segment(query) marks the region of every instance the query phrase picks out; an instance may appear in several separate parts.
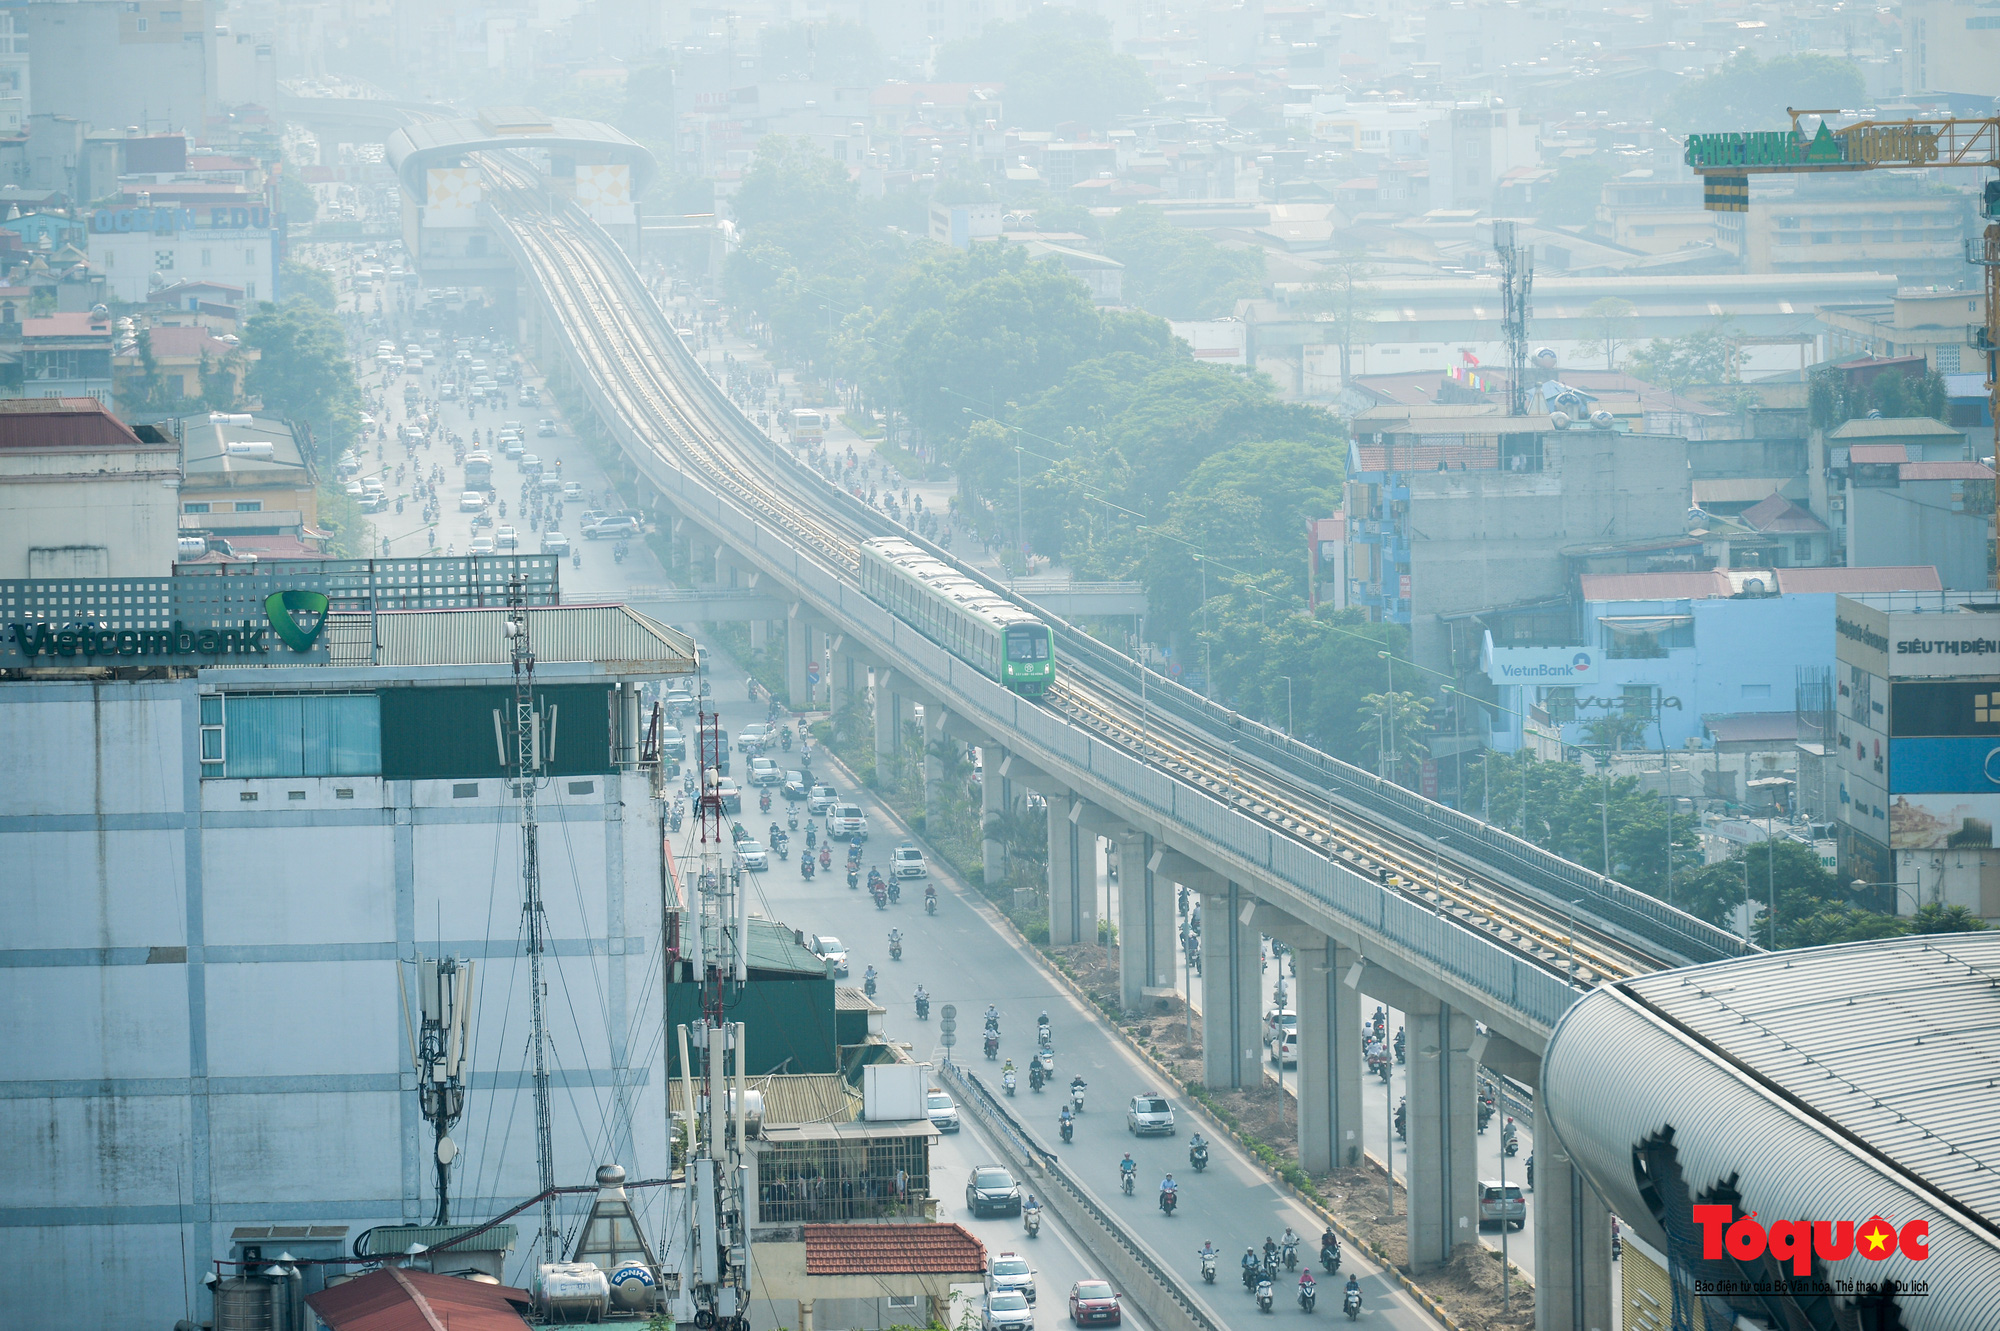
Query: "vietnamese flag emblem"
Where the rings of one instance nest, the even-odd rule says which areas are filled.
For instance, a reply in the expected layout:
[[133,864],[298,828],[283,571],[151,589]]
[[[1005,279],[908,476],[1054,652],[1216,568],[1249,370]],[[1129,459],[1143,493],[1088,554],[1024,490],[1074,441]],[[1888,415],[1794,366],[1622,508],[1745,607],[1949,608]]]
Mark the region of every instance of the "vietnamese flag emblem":
[[1855,1248],[1858,1253],[1869,1260],[1883,1261],[1897,1250],[1897,1237],[1895,1229],[1878,1216],[1872,1217],[1857,1230],[1855,1236]]

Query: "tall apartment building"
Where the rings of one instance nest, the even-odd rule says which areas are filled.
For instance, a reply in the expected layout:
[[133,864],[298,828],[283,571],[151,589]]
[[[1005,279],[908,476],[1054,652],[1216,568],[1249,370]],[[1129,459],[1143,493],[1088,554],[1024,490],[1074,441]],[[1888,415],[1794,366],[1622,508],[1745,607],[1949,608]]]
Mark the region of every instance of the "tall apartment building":
[[1933,190],[1918,180],[1885,176],[1865,181],[1846,176],[1824,177],[1758,177],[1748,212],[1716,214],[1717,245],[1753,274],[1851,273],[1870,272],[1893,273],[1902,286],[1963,287],[1972,271],[1965,263],[1962,241],[1969,233],[1974,209],[1969,195]]

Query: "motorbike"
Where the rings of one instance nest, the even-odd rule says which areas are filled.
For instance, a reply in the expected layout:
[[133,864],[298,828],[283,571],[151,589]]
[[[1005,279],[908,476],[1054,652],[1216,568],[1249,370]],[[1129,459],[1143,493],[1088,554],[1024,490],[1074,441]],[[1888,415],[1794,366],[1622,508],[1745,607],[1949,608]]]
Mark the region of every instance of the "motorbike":
[[831,854],[830,847],[822,846],[819,852],[819,862],[822,869],[830,869],[831,859]]
[[1035,1061],[1043,1069],[1045,1076],[1052,1078],[1054,1071],[1053,1047],[1042,1049],[1038,1054]]
[[1348,1290],[1345,1295],[1343,1308],[1348,1318],[1351,1322],[1357,1319],[1361,1308],[1361,1297],[1358,1290]]
[[1062,1119],[1060,1123],[1060,1133],[1063,1143],[1068,1144],[1073,1141],[1074,1131],[1074,1122],[1070,1119]]
[[878,985],[877,977],[869,976],[864,979],[864,992],[868,997],[873,998],[876,993]]
[[1509,1137],[1505,1140],[1503,1148],[1505,1157],[1514,1158],[1518,1154],[1519,1143],[1517,1137]]
[[925,898],[925,911],[927,915],[935,916],[937,907],[936,902],[937,900],[934,892],[928,892]]
[[1478,1110],[1478,1132],[1483,1134],[1486,1130],[1495,1111],[1491,1101],[1482,1099],[1479,1103]]
[[887,894],[891,904],[899,904],[900,896],[900,881],[895,879],[889,879],[887,883]]
[[1330,1275],[1338,1271],[1340,1263],[1340,1254],[1337,1245],[1322,1245],[1320,1252],[1320,1261],[1324,1271]]
[[1085,1093],[1083,1086],[1071,1086],[1071,1099],[1075,1113],[1080,1114],[1084,1111]]
[[1177,1205],[1177,1191],[1173,1189],[1167,1189],[1160,1192],[1158,1206],[1167,1217],[1171,1218]]
[[1399,1065],[1406,1064],[1405,1049],[1405,1037],[1403,1028],[1399,1028],[1396,1034],[1394,1045],[1395,1062]]
[[999,1038],[995,1033],[987,1032],[984,1042],[984,1057],[990,1061],[996,1058],[999,1046]]
[[997,1036],[1000,1031],[999,1016],[990,1014],[984,1018],[984,1030]]
[[1295,1243],[1286,1243],[1283,1247],[1283,1262],[1287,1271],[1296,1270],[1298,1263]]
[[782,750],[789,752],[793,742],[792,728],[788,725],[781,730],[780,739]]
[[877,910],[887,910],[887,891],[879,884],[870,892]]
[[1045,1048],[1051,1046],[1052,1038],[1050,1025],[1046,1022],[1038,1024],[1038,1046]]
[[1370,1060],[1370,1070],[1376,1073],[1384,1083],[1389,1083],[1391,1076],[1391,1064],[1386,1056],[1380,1056]]
[[1041,1064],[1038,1059],[1030,1062],[1029,1076],[1031,1091],[1039,1094],[1044,1088],[1046,1081],[1046,1077]]
[[1208,1150],[1206,1144],[1199,1144],[1190,1146],[1189,1161],[1192,1168],[1199,1172],[1205,1171],[1208,1161]]
[[857,890],[859,885],[859,875],[857,870],[851,867],[847,871],[847,884],[851,890]]
[[1298,1288],[1297,1298],[1302,1311],[1309,1316],[1315,1311],[1317,1293],[1316,1286],[1308,1284],[1301,1284]]
[[795,832],[798,829],[799,821],[796,808],[788,812],[788,829]]
[[1406,1139],[1406,1105],[1404,1101],[1399,1101],[1394,1117],[1395,1130],[1399,1139]]
[[760,812],[768,813],[772,805],[772,799],[769,790],[767,789],[761,793],[759,802]]
[[801,858],[800,869],[802,880],[810,882],[814,876],[814,862],[810,856]]
[[930,1004],[928,997],[920,997],[915,1000],[916,1016],[921,1021],[927,1021],[929,1016]]
[[1260,1265],[1253,1263],[1242,1267],[1241,1272],[1244,1287],[1246,1291],[1254,1292],[1258,1282],[1262,1277],[1262,1269]]
[[1003,1072],[1002,1079],[1003,1090],[1007,1096],[1012,1097],[1015,1093],[1017,1083],[1016,1074],[1011,1071]]
[[1259,1311],[1267,1314],[1271,1312],[1274,1300],[1273,1289],[1273,1284],[1268,1276],[1263,1276],[1258,1282],[1256,1290],[1256,1300]]
[[1531,1152],[1526,1161],[1526,1167],[1527,1187],[1529,1191],[1534,1191],[1534,1156]]
[[1203,1253],[1201,1257],[1201,1274],[1205,1283],[1213,1284],[1215,1280],[1216,1266],[1216,1256],[1212,1253]]
[[1129,1196],[1133,1195],[1135,1183],[1135,1171],[1124,1171],[1121,1176],[1121,1190],[1124,1195]]
[[902,943],[900,939],[893,939],[890,944],[890,954],[892,960],[900,961],[902,957]]
[[1030,1208],[1023,1211],[1024,1230],[1029,1238],[1037,1238],[1040,1224],[1040,1208]]

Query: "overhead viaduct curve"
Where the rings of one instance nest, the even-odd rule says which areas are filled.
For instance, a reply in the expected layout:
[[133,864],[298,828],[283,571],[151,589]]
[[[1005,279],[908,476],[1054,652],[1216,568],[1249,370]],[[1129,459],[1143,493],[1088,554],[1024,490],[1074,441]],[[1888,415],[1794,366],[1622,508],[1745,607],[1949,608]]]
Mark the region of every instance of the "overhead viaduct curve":
[[[827,655],[837,702],[873,692],[878,754],[892,754],[912,706],[922,708],[927,741],[952,736],[985,747],[987,813],[1029,788],[1049,799],[1051,941],[1076,942],[1092,927],[1097,837],[1112,841],[1120,868],[1121,996],[1130,1008],[1172,985],[1176,884],[1200,894],[1207,936],[1204,1078],[1213,1087],[1256,1085],[1260,1077],[1260,934],[1295,948],[1300,975],[1300,1160],[1314,1172],[1357,1160],[1361,1149],[1360,1029],[1364,994],[1404,1011],[1410,1024],[1409,1252],[1419,1270],[1447,1261],[1454,1245],[1476,1240],[1474,1066],[1481,1064],[1537,1084],[1543,1045],[1561,1014],[1595,982],[1743,953],[1742,941],[1500,831],[1320,754],[1162,680],[1149,677],[1142,716],[1133,663],[1051,616],[1066,682],[1042,705],[1013,695],[862,595],[853,578],[857,540],[904,532],[793,461],[749,423],[693,360],[616,245],[572,207],[550,216],[524,168],[495,154],[484,159],[494,189],[492,223],[523,272],[527,342],[562,360],[674,531],[724,581],[783,605],[788,687],[797,702],[806,697],[806,661]],[[1544,1145],[1538,1158],[1537,1325],[1555,1331],[1611,1325],[1607,1212],[1563,1156]],[[998,872],[997,847],[987,844],[987,873]]]

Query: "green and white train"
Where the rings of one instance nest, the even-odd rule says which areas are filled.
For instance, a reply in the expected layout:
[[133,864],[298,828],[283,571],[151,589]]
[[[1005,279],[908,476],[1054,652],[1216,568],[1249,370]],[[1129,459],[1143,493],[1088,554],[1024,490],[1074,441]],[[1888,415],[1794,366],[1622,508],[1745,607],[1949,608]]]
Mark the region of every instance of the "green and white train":
[[865,593],[948,650],[1003,685],[1026,696],[1040,697],[1053,682],[1055,671],[1051,631],[1045,623],[902,538],[874,538],[860,544],[860,584]]

